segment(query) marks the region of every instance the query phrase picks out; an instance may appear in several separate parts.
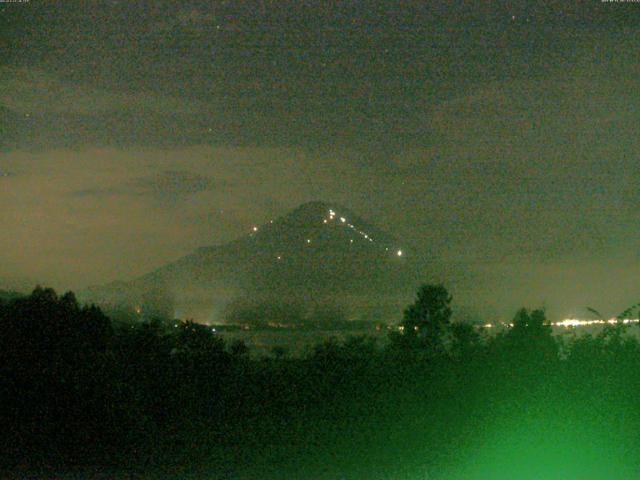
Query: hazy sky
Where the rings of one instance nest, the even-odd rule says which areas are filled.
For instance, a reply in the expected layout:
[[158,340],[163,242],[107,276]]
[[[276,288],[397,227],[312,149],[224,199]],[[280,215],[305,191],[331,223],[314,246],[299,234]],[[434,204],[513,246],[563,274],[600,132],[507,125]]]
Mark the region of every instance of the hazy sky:
[[318,199],[340,203],[400,238],[410,254],[438,261],[429,276],[447,280],[463,304],[548,306],[553,313],[567,316],[588,304],[613,314],[640,299],[640,66],[638,55],[640,4],[589,2],[387,2],[167,1],[32,2],[0,4],[0,282],[9,286],[23,279],[66,288],[130,278],[205,245],[227,241],[305,201]]

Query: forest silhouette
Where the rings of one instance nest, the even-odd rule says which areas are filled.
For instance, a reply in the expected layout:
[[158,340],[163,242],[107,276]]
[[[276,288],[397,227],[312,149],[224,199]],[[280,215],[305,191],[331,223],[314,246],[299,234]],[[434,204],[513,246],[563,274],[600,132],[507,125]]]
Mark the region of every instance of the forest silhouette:
[[255,355],[242,341],[228,342],[206,325],[160,318],[136,323],[110,320],[98,307],[80,305],[72,292],[60,296],[51,289],[38,287],[28,296],[10,295],[0,302],[1,461],[4,471],[19,475],[54,476],[76,469],[92,468],[151,478],[250,478],[473,478],[629,478],[640,466],[640,344],[628,330],[637,326],[608,325],[595,335],[554,336],[543,310],[518,310],[509,329],[491,335],[469,324],[452,322],[452,298],[443,285],[423,285],[404,313],[400,326],[384,344],[363,335],[321,342],[300,357],[275,348],[271,355]]

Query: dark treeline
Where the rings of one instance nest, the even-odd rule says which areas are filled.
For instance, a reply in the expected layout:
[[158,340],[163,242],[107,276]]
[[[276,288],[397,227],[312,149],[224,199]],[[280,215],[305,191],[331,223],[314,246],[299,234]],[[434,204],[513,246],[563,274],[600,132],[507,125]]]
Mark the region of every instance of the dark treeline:
[[305,356],[293,358],[280,351],[269,357],[253,357],[242,342],[227,344],[208,327],[188,322],[114,323],[97,308],[80,306],[71,292],[59,297],[53,290],[38,288],[29,296],[0,300],[0,330],[1,460],[5,472],[52,474],[89,467],[163,478],[185,478],[190,471],[198,478],[370,478],[633,478],[640,467],[640,345],[624,326],[608,326],[595,336],[584,334],[565,341],[553,336],[543,310],[519,310],[510,329],[491,337],[467,324],[451,323],[451,298],[443,286],[422,286],[414,303],[405,310],[402,327],[384,346],[365,336],[320,343]]

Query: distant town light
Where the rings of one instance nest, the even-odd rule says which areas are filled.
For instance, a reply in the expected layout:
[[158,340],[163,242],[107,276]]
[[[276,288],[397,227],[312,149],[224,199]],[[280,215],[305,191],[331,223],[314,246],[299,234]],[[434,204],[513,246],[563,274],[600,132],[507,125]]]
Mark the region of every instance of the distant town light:
[[403,255],[403,254],[402,250],[398,250],[397,252],[397,256],[399,256],[399,257]]
[[343,223],[347,222],[346,221],[345,217],[340,217],[341,222]]
[[253,226],[252,229],[255,233],[256,232],[258,231],[258,227],[257,226]]

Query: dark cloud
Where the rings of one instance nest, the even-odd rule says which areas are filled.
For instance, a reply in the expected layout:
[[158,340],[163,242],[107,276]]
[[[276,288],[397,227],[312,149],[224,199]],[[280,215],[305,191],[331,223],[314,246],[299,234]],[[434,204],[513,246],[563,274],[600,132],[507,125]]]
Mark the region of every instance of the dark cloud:
[[156,175],[136,178],[121,185],[104,187],[98,186],[74,191],[69,194],[74,197],[104,197],[121,195],[150,196],[162,201],[172,203],[198,193],[220,188],[228,188],[232,184],[228,181],[216,179],[187,171],[169,170]]
[[634,22],[640,14],[637,5],[595,2],[404,2],[402,10],[383,2],[183,2],[2,3],[0,17],[7,36],[0,44],[0,171],[17,173],[0,179],[4,227],[0,232],[0,261],[15,276],[33,276],[44,282],[96,283],[140,274],[197,247],[227,241],[305,201],[320,199],[342,203],[401,239],[421,256],[442,263],[437,273],[455,285],[458,299],[481,302],[499,293],[507,303],[510,284],[520,302],[547,300],[561,306],[583,301],[582,292],[631,295],[631,275],[620,274],[622,259],[637,258],[640,166],[637,152],[640,69],[634,57],[639,34]]
[[184,171],[166,171],[152,178],[144,178],[138,179],[135,183],[142,192],[152,194],[161,197],[177,197],[194,194],[216,188],[226,188],[230,186],[230,182],[223,180],[217,180],[205,176]]

